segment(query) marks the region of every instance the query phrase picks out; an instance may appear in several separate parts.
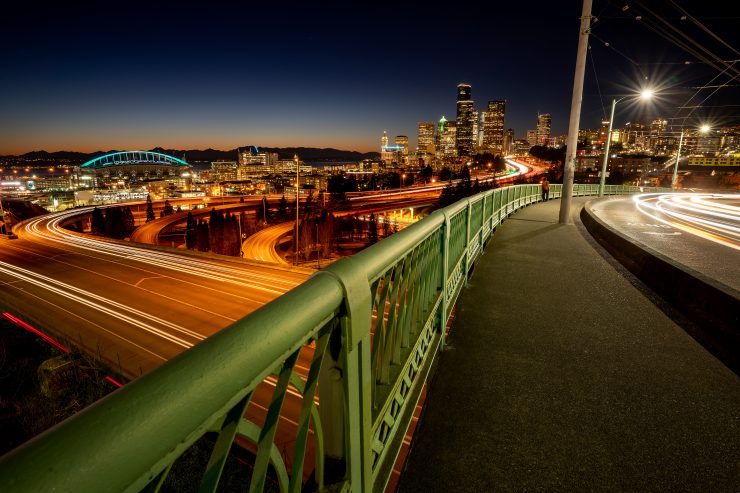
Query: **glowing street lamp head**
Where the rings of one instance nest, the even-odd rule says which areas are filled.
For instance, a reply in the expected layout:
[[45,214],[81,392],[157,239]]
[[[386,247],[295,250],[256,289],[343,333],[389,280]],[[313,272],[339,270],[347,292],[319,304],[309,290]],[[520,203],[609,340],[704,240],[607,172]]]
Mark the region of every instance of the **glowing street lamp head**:
[[710,130],[710,126],[705,124],[700,127],[700,132],[703,133],[708,133]]
[[651,89],[645,89],[641,91],[640,96],[643,100],[647,100],[651,99],[654,95],[654,91]]

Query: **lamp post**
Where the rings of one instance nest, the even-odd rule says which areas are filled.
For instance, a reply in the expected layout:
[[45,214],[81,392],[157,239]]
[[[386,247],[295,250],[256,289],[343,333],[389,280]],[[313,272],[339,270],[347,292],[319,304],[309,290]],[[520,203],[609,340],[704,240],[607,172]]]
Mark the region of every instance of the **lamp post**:
[[[676,158],[675,160],[672,178],[671,185],[672,190],[675,191],[677,183],[678,175],[677,177],[678,167],[684,137],[685,131],[682,127],[680,135]],[[707,125],[702,125],[699,132],[706,134],[711,128]]]
[[401,176],[401,180],[399,190],[402,190],[406,176],[406,175],[404,172]]
[[[606,141],[605,146],[601,172],[598,196],[600,197],[604,196],[605,180],[608,161],[610,145],[612,136],[612,132],[614,116],[616,104],[630,96],[624,96],[621,98],[612,100],[611,110]],[[640,95],[641,99],[650,99],[653,94],[652,90],[647,89],[642,91]]]

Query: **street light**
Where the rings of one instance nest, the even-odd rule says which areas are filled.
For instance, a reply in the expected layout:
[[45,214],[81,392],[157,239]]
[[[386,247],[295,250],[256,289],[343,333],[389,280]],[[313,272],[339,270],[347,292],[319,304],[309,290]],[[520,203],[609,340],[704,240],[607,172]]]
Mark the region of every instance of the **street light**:
[[399,188],[399,190],[402,190],[406,176],[405,172],[404,174],[401,175],[401,184]]
[[[682,127],[680,135],[679,143],[672,176],[671,188],[675,191],[677,183],[677,175],[678,167],[684,136],[685,131]],[[705,134],[709,132],[710,126],[705,124],[700,127],[700,132]]]
[[[599,191],[598,196],[602,198],[604,192],[606,172],[609,155],[610,144],[612,135],[612,131],[615,109],[617,103],[631,96],[630,94],[621,98],[612,100],[611,111],[606,142],[605,146],[600,179]],[[652,89],[646,89],[641,92],[639,97],[644,100],[651,99],[654,93]]]

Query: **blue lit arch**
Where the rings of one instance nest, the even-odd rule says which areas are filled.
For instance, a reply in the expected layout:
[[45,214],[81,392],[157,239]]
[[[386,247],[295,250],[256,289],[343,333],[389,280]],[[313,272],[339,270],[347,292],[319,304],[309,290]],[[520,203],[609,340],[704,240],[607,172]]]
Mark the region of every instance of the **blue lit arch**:
[[134,164],[148,164],[177,167],[191,166],[188,163],[181,159],[157,152],[149,151],[122,151],[101,156],[91,160],[81,165],[81,168],[92,169],[96,169],[115,166],[122,166]]

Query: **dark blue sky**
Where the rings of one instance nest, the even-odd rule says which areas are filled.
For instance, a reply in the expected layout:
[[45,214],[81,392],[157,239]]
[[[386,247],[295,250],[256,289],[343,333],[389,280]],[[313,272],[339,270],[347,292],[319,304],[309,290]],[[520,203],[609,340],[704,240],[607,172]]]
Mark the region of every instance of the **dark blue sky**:
[[[3,51],[3,69],[0,73],[0,155],[38,149],[91,151],[118,148],[232,148],[240,145],[333,147],[365,151],[378,149],[383,129],[392,135],[407,134],[415,144],[417,121],[454,118],[456,83],[469,82],[479,110],[490,99],[508,100],[507,123],[519,137],[535,125],[538,112],[551,113],[555,135],[567,132],[581,1],[487,2],[484,6],[463,2],[398,6],[391,3],[344,4],[273,2],[271,7],[203,1],[196,5],[152,5],[148,2],[77,2],[46,7],[33,2],[4,12],[0,40]],[[647,29],[621,8],[624,2],[594,1],[594,34],[611,45],[609,49],[593,36],[580,127],[596,127],[604,115],[600,91],[607,106],[611,97],[653,82],[665,88],[662,100],[641,109],[620,102],[616,125],[631,119],[673,115],[694,90],[718,73],[702,64],[682,65],[664,64],[694,59]],[[677,2],[730,44],[736,45],[737,12],[729,12],[722,2]],[[702,109],[694,115],[724,124],[737,123],[738,89],[727,87],[705,102],[722,108]],[[690,32],[725,59],[740,57],[677,17],[676,10],[667,2],[648,2],[671,23]]]

